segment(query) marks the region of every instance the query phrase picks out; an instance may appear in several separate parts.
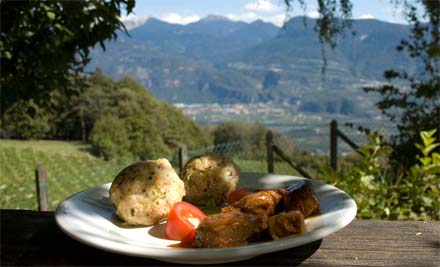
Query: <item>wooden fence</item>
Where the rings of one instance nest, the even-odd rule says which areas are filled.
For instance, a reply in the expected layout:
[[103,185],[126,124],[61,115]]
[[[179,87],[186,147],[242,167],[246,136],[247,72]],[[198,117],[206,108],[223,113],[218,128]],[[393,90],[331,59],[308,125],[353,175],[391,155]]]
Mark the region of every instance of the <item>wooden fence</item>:
[[[267,169],[268,173],[274,173],[275,169],[275,155],[277,155],[294,169],[300,173],[303,177],[312,178],[306,171],[297,164],[278,146],[274,144],[273,135],[272,131],[268,131],[266,135],[267,161]],[[338,129],[337,123],[334,119],[330,124],[330,164],[333,169],[337,170],[337,146],[338,138],[340,138],[356,151],[360,148],[357,145]],[[38,211],[48,211],[48,179],[46,171],[42,165],[38,165],[36,169],[36,183],[38,207]],[[187,145],[182,145],[179,149],[178,154],[179,168],[182,169],[188,159],[187,152]]]
[[36,182],[38,210],[41,211],[48,211],[49,206],[48,195],[48,180],[47,173],[45,169],[42,165],[38,165],[35,172],[36,174]]
[[181,171],[188,160],[187,150],[187,146],[184,144],[182,145],[181,145],[178,151],[179,170],[180,171]]
[[[278,155],[280,158],[286,162],[293,168],[297,171],[304,177],[308,178],[312,178],[308,173],[297,164],[279,147],[274,145],[273,138],[273,133],[270,131],[268,131],[266,136],[267,156],[267,167],[268,173],[274,173],[275,166],[274,165],[274,155]],[[342,139],[346,143],[357,152],[360,147],[356,144],[343,133],[338,129],[336,120],[332,120],[330,124],[330,166],[335,170],[337,170],[337,152],[338,138]]]
[[274,173],[275,166],[274,163],[274,156],[275,154],[279,156],[280,158],[286,162],[293,168],[297,171],[304,177],[308,178],[312,178],[309,174],[298,165],[294,163],[292,159],[284,153],[282,149],[275,145],[273,141],[273,135],[272,131],[268,131],[266,135],[267,158],[267,160],[268,173]]
[[338,129],[336,120],[332,120],[330,124],[330,166],[335,170],[337,170],[337,151],[338,137],[344,141],[347,144],[354,150],[358,153],[359,146],[356,144],[343,133]]

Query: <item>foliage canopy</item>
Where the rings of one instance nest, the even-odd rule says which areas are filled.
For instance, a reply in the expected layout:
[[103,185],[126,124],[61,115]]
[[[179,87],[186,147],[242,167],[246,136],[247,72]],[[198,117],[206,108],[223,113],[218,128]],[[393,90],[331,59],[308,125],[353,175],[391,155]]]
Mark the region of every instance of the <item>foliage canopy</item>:
[[321,174],[319,178],[346,190],[355,200],[358,206],[358,217],[366,219],[413,220],[440,220],[440,154],[434,151],[440,144],[436,142],[435,134],[436,130],[423,131],[418,134],[418,141],[412,145],[417,149],[416,157],[417,161],[407,169],[394,168],[401,163],[390,160],[391,147],[383,143],[380,137],[376,135],[370,135],[370,142],[359,150],[362,156],[357,165],[337,172],[329,167],[321,167]]
[[[438,140],[440,136],[440,1],[420,1],[425,8],[422,16],[416,7],[410,5],[405,2],[406,16],[411,26],[411,33],[407,40],[402,40],[397,47],[398,51],[406,52],[412,59],[421,61],[423,68],[413,73],[403,70],[389,70],[384,73],[387,83],[381,86],[364,88],[366,92],[374,92],[380,94],[382,98],[375,104],[389,120],[397,124],[398,134],[393,136],[392,143],[394,149],[393,158],[401,160],[404,165],[415,163],[417,151],[413,145],[418,138],[418,133],[430,129],[436,129]],[[427,19],[428,23],[424,23]]]
[[61,1],[38,1],[32,0],[10,1],[0,1],[1,33],[0,49],[1,67],[1,115],[9,107],[19,100],[27,100],[32,99],[39,105],[47,105],[53,91],[64,89],[68,81],[67,74],[79,71],[89,60],[89,49],[98,43],[103,49],[105,40],[115,39],[117,30],[125,31],[125,27],[119,18],[124,10],[128,13],[133,11],[135,0],[119,0]]
[[241,158],[250,159],[264,159],[266,154],[266,134],[268,130],[266,127],[261,124],[257,123],[235,122],[233,121],[227,121],[215,127],[212,132],[213,140],[215,146],[220,144],[238,142],[239,146],[236,152]]
[[6,137],[11,138],[28,139],[35,138],[73,140],[81,139],[85,142],[90,142],[96,153],[106,159],[119,159],[124,160],[145,159],[168,155],[182,144],[190,146],[205,146],[209,144],[209,138],[196,123],[185,117],[181,111],[164,102],[157,99],[142,86],[130,77],[125,77],[117,81],[103,76],[99,70],[89,77],[80,77],[72,78],[71,84],[67,89],[78,92],[74,97],[58,94],[53,94],[54,108],[37,106],[32,100],[20,101],[2,115],[2,134]]
[[[374,92],[380,94],[381,98],[376,104],[382,114],[392,122],[396,123],[398,134],[392,137],[390,144],[393,148],[392,158],[400,161],[407,166],[415,163],[417,151],[413,144],[417,141],[419,132],[431,129],[437,129],[437,139],[440,139],[440,1],[424,0],[411,1],[405,0],[389,0],[389,2],[402,9],[405,17],[411,28],[411,32],[408,38],[402,40],[396,47],[397,51],[406,52],[413,60],[422,62],[423,68],[412,73],[407,70],[399,70],[391,69],[384,72],[384,78],[389,82],[381,86],[364,88],[365,92]],[[336,44],[336,38],[337,34],[343,33],[343,28],[351,26],[350,21],[352,5],[350,0],[317,0],[321,16],[318,20],[315,28],[319,34],[320,42],[330,44],[333,48]],[[296,2],[305,8],[305,0],[285,0],[286,5],[291,8]],[[368,132],[370,130],[360,127]]]

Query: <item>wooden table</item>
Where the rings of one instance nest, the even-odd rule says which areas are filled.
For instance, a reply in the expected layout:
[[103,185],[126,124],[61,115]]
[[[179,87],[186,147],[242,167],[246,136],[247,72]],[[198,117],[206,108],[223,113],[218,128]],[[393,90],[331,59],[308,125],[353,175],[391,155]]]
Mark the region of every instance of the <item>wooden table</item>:
[[[440,266],[440,222],[390,221],[364,220],[355,220],[345,228],[334,234],[308,245],[274,253],[263,255],[249,260],[228,264],[234,266]],[[0,214],[1,220],[1,266],[137,266],[174,265],[169,263],[144,258],[130,257],[99,250],[76,241],[64,234],[56,225],[53,212],[39,212],[23,210],[1,210]]]

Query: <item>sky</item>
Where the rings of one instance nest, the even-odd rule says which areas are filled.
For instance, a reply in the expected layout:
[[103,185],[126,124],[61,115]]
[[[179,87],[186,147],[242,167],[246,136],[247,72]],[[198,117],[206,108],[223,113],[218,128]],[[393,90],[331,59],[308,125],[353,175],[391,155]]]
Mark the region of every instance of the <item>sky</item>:
[[[286,18],[286,8],[283,0],[137,0],[134,12],[127,16],[121,18],[129,29],[144,23],[148,17],[155,17],[170,23],[187,24],[198,20],[206,16],[211,14],[224,16],[232,20],[237,20],[249,22],[259,19],[281,26]],[[406,23],[402,15],[402,11],[398,9],[387,0],[351,0],[353,7],[352,14],[354,19],[376,19],[393,23]],[[298,5],[294,6],[294,10],[288,14],[292,17],[300,15],[306,15],[313,18],[317,18],[318,14],[317,9],[317,0],[305,0],[307,7],[305,11]]]

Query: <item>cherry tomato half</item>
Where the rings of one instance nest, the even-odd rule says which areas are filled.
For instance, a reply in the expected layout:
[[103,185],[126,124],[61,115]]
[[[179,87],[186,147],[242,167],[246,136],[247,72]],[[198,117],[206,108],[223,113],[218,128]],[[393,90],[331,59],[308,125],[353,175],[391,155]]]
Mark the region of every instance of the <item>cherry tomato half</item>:
[[193,241],[195,237],[195,231],[197,227],[206,216],[200,209],[193,205],[189,203],[185,202],[178,202],[173,205],[171,210],[168,215],[165,232],[167,238],[169,239],[178,240],[183,242],[188,243]]

